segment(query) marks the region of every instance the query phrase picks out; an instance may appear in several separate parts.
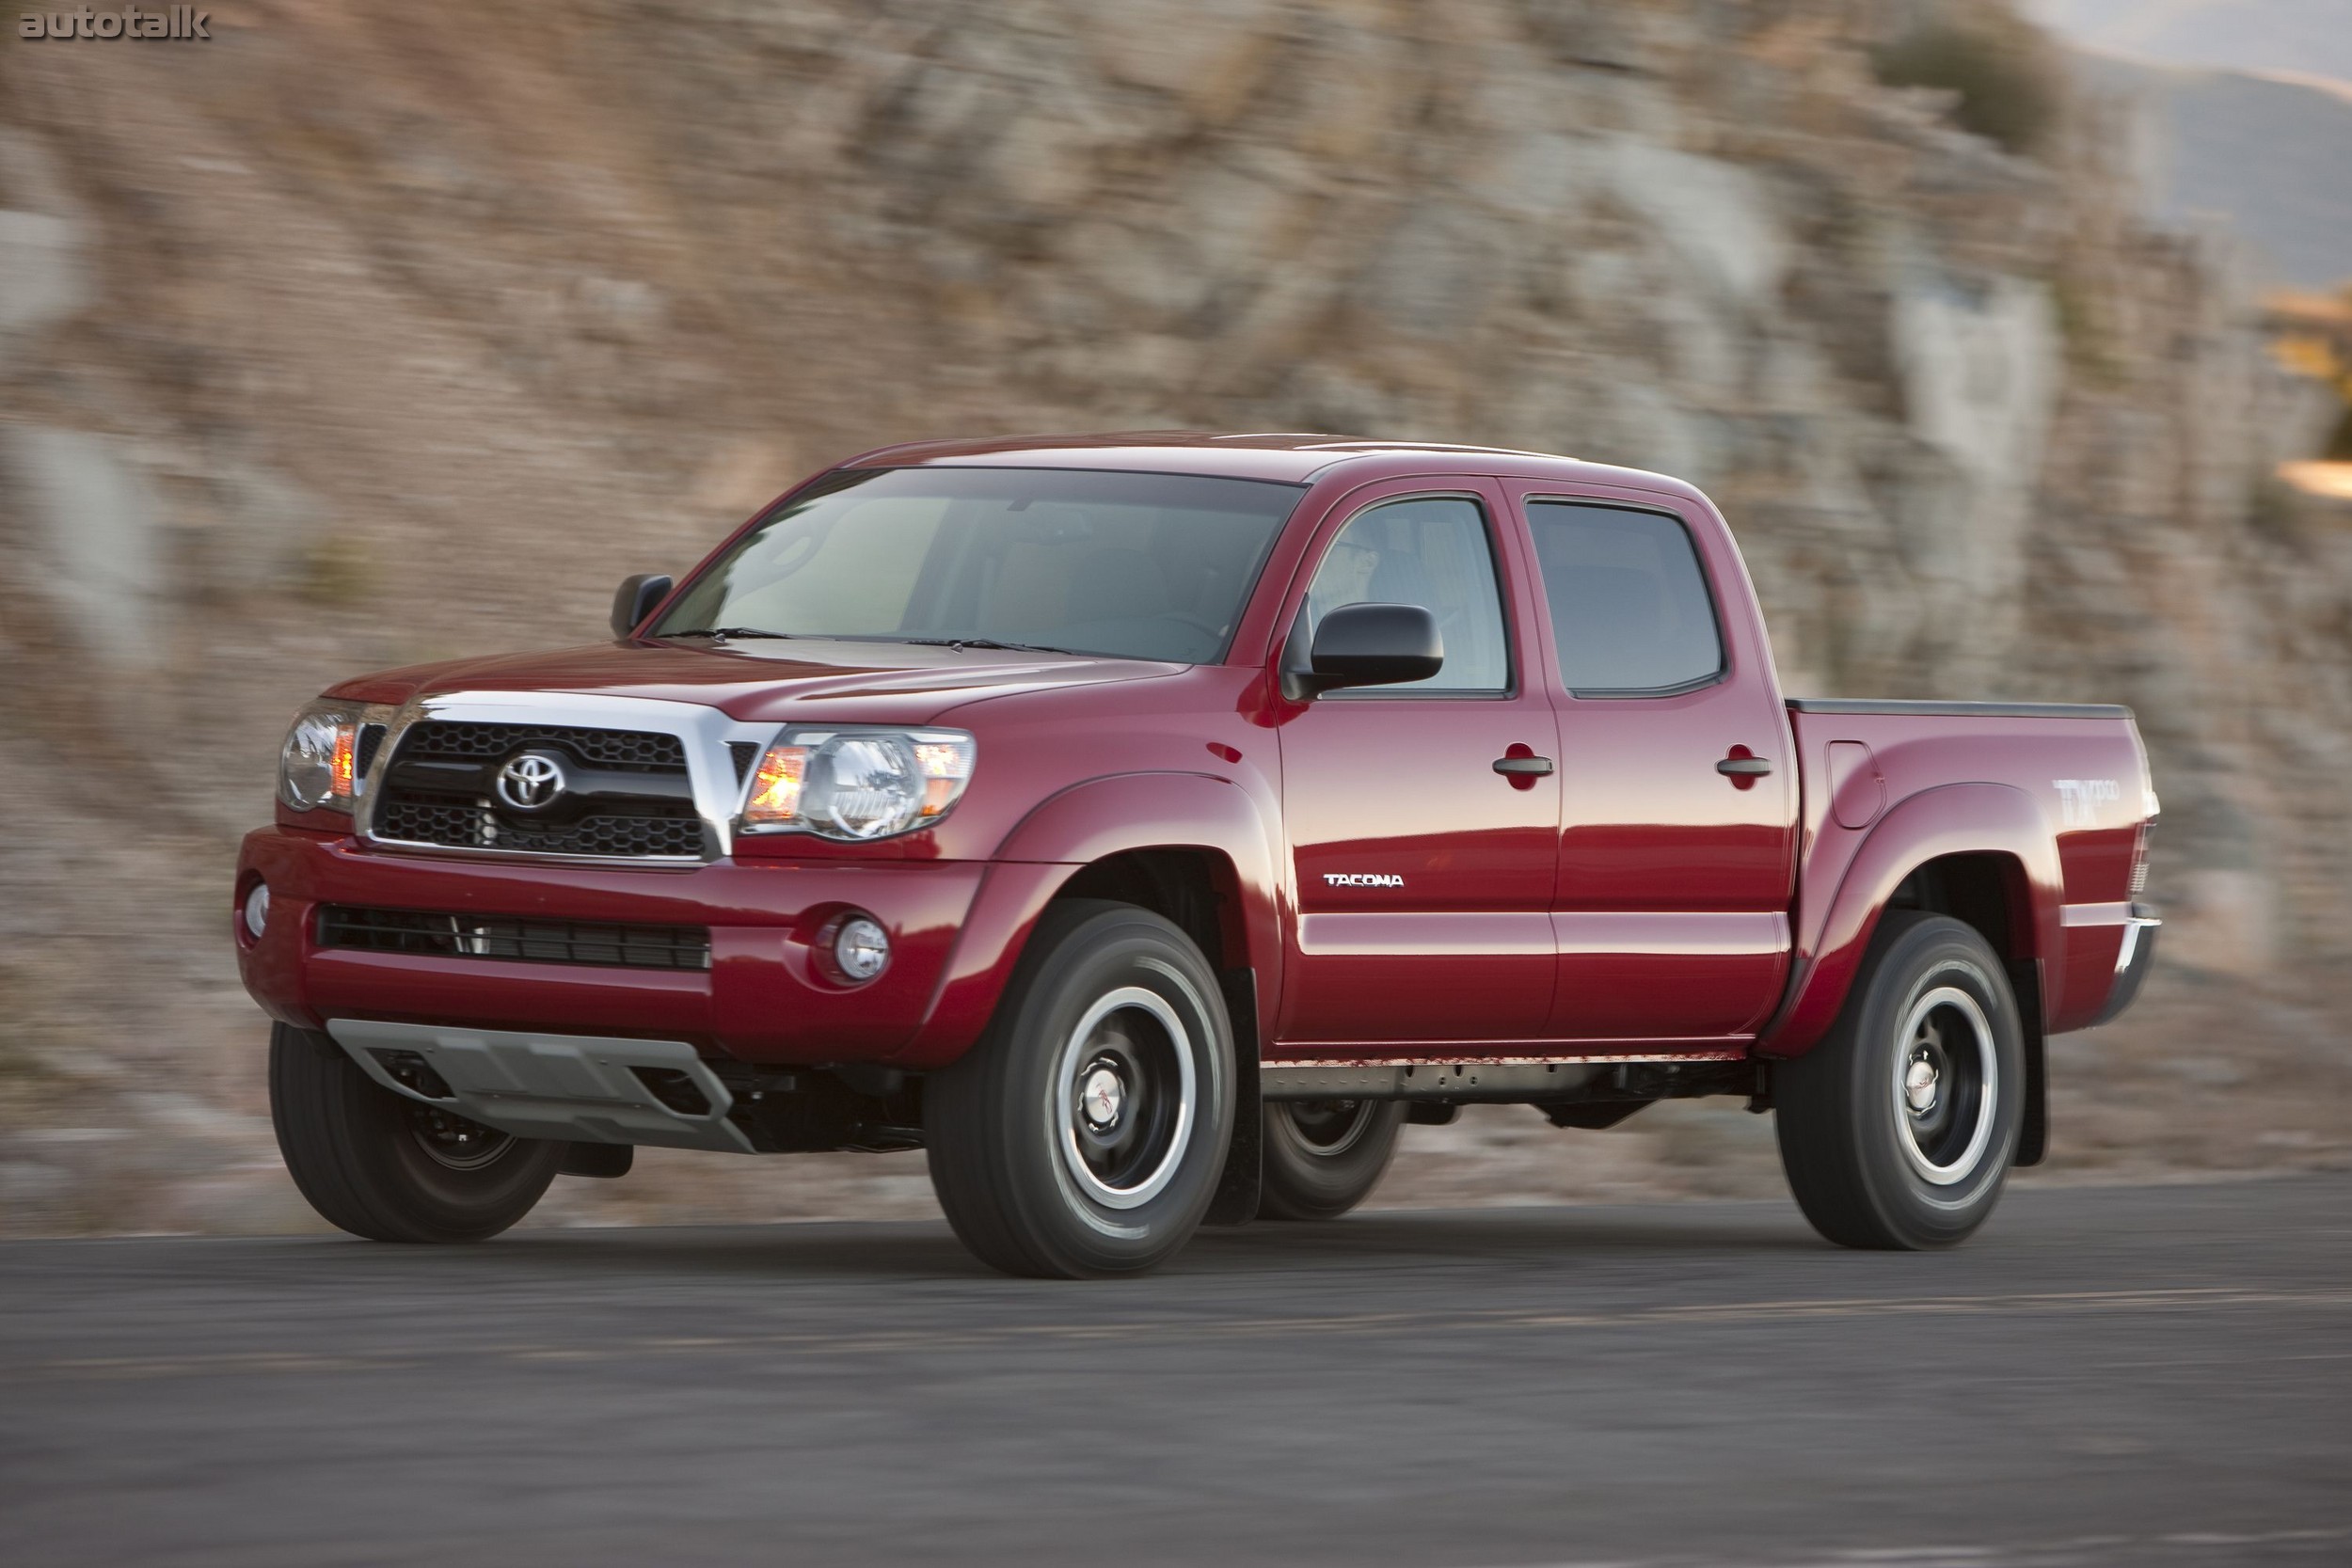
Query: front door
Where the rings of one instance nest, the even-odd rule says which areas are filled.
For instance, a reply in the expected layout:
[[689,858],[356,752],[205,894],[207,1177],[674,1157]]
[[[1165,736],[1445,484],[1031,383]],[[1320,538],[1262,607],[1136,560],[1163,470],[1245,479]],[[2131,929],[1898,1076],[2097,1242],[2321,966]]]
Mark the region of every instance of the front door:
[[1282,1054],[1411,1053],[1409,1045],[1486,1045],[1538,1038],[1551,1006],[1554,960],[1549,913],[1560,816],[1557,779],[1529,766],[1498,772],[1497,761],[1553,758],[1558,721],[1541,679],[1530,679],[1523,638],[1534,610],[1522,548],[1496,527],[1502,495],[1484,479],[1439,485],[1426,480],[1375,487],[1318,535],[1321,552],[1292,636],[1309,639],[1323,614],[1350,602],[1408,603],[1428,607],[1438,621],[1445,664],[1424,682],[1326,692],[1281,725],[1283,797],[1296,921],[1277,1031]]
[[1548,497],[1515,483],[1543,586],[1561,725],[1562,833],[1553,918],[1560,977],[1546,1033],[1594,1049],[1618,1042],[1677,1051],[1742,1044],[1777,1003],[1788,966],[1797,788],[1789,728],[1760,632],[1749,619],[1726,623],[1717,607],[1751,601],[1730,536],[1713,516],[1645,501]]

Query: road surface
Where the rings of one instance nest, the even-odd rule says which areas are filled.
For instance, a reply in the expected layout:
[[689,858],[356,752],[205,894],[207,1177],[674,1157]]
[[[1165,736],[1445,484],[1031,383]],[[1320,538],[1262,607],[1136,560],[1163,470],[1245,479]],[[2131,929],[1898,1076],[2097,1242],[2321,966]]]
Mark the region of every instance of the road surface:
[[2342,1564],[2352,1560],[2352,1177],[2198,1186],[2014,1192],[1975,1244],[1939,1256],[1845,1254],[1818,1243],[1787,1201],[1362,1215],[1333,1225],[1210,1232],[1156,1277],[1096,1285],[1009,1281],[977,1271],[938,1225],[523,1232],[474,1249],[403,1249],[332,1239],[64,1241],[0,1246],[0,1557],[15,1568],[53,1564],[1046,1564],[1777,1565]]

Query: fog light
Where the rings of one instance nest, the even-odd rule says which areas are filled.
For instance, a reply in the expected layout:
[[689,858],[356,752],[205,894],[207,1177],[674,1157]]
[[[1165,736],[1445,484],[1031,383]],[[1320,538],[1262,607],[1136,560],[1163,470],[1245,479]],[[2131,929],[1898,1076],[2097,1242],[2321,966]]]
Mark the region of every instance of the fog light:
[[875,919],[858,914],[843,920],[835,929],[831,949],[834,964],[842,978],[857,984],[869,981],[882,972],[889,958],[890,943],[888,935]]
[[247,934],[257,942],[262,937],[266,927],[270,897],[266,882],[257,881],[245,897],[242,908],[242,919]]

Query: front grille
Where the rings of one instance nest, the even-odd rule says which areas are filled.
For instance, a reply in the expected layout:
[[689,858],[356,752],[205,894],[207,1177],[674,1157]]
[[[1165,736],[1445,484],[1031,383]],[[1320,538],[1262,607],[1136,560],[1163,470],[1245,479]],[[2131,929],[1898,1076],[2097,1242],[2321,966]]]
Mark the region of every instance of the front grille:
[[323,947],[446,957],[680,971],[703,971],[710,967],[710,938],[706,927],[612,924],[328,906],[320,908],[318,940]]
[[354,767],[356,774],[362,778],[367,775],[389,727],[381,723],[366,723],[359,726],[357,736]]
[[427,721],[412,726],[404,742],[404,756],[426,753],[450,757],[502,758],[534,744],[551,746],[572,752],[583,763],[603,767],[684,773],[688,766],[682,742],[675,736],[656,732],[621,731],[569,726]]
[[704,831],[698,818],[593,816],[558,830],[539,831],[515,825],[493,808],[389,800],[376,812],[373,832],[379,838],[453,847],[621,857],[697,857],[704,852]]
[[[404,734],[387,766],[371,822],[372,835],[383,841],[469,850],[498,850],[619,859],[703,859],[710,852],[707,833],[693,800],[684,743],[674,734],[564,725],[435,720],[417,722]],[[509,760],[525,751],[554,754],[562,760],[569,784],[565,795],[536,812],[510,810],[494,793],[497,775]]]

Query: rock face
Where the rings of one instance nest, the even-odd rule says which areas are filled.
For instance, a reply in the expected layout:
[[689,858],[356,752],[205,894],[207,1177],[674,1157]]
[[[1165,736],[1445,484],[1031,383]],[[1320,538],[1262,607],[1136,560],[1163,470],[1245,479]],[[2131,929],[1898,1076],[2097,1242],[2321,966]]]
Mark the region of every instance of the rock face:
[[[2329,402],[2268,365],[2224,253],[2143,226],[2098,104],[2074,103],[2063,137],[2032,161],[1950,129],[1936,97],[1878,87],[1867,56],[1913,9],[1844,0],[1470,0],[1438,8],[1362,0],[1040,0],[541,8],[425,1],[390,19],[289,3],[189,47],[19,46],[0,57],[0,572],[6,572],[0,1018],[0,1227],[270,1225],[290,1212],[260,1116],[257,1016],[236,990],[223,923],[235,833],[266,816],[270,762],[287,713],[340,672],[594,634],[619,575],[684,566],[738,516],[812,466],[882,441],[948,433],[1190,425],[1335,431],[1531,447],[1678,472],[1708,487],[1740,531],[1794,691],[2124,700],[2138,707],[2167,804],[2156,871],[2174,975],[2097,1069],[2101,1096],[2061,1085],[2059,1159],[2129,1165],[2337,1157],[2348,1052],[2317,1009],[2352,941],[2352,536],[2278,498],[2266,476],[2315,447]],[[905,1171],[816,1161],[752,1179],[734,1169],[561,1201],[644,1214],[853,1208]],[[2243,1137],[2187,1154],[2162,1124],[2212,1113],[2204,1031],[2228,1014],[2264,1062]],[[2128,1134],[2096,1123],[2120,1072],[2179,1091]]]

